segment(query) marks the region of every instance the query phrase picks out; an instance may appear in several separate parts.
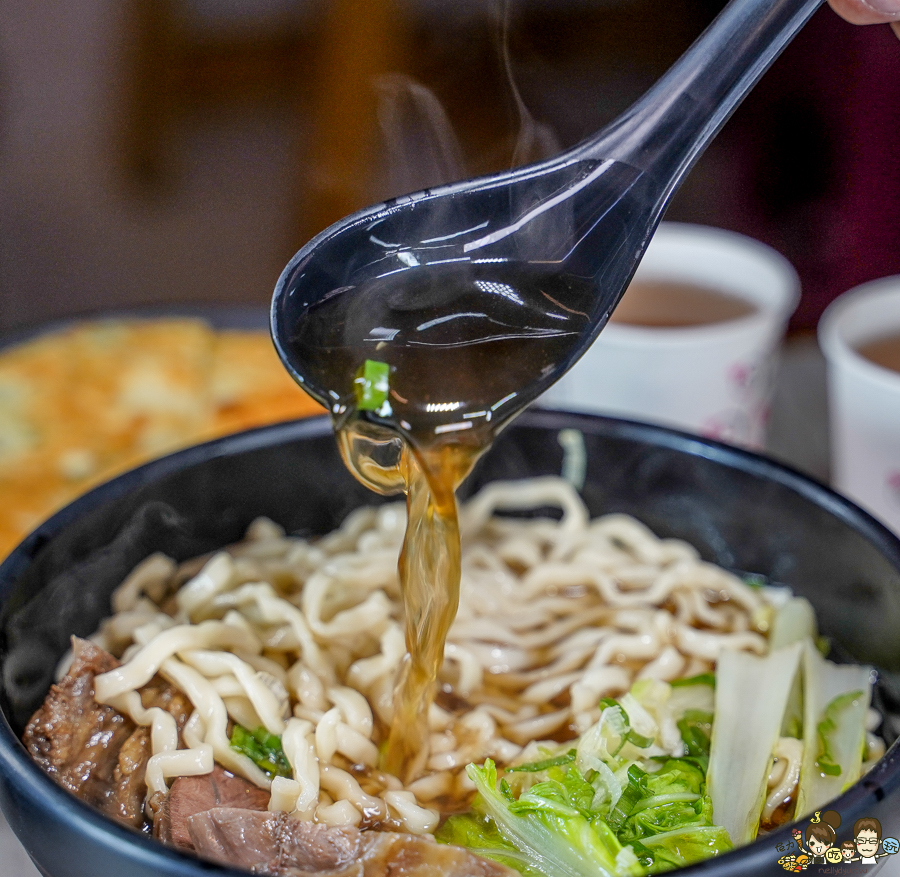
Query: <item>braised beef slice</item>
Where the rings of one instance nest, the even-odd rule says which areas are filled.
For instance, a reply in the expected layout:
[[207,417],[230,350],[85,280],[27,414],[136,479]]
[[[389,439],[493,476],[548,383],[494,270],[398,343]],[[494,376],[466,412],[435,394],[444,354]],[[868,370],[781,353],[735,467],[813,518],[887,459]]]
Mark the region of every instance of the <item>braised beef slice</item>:
[[191,816],[215,808],[240,808],[247,811],[266,811],[269,799],[269,793],[215,765],[211,774],[189,777],[179,777],[172,784],[169,792],[154,820],[154,835],[165,842],[183,848],[193,848],[187,822]]
[[[120,665],[116,659],[90,641],[73,638],[73,663],[65,678],[52,687],[44,703],[31,719],[22,740],[37,763],[61,785],[109,815],[136,828],[143,823],[143,805],[146,789],[144,778],[146,765],[151,755],[150,730],[139,726],[111,707],[99,705],[94,701],[94,677]],[[190,714],[191,703],[177,690],[156,676],[141,692],[144,707],[159,706],[173,714],[180,731]]]
[[260,873],[276,875],[312,874],[343,875],[361,877],[362,868],[358,861],[360,849],[360,832],[356,829],[334,829],[314,823],[301,821],[283,812],[271,813],[253,812],[232,808],[216,808],[195,815],[188,820],[190,832],[197,853],[206,858]]
[[114,787],[105,811],[121,821],[134,827],[140,827],[144,821],[143,805],[146,794],[146,785],[144,779],[147,763],[152,754],[150,730],[139,726],[126,740],[119,751],[116,765],[113,775]]
[[364,830],[362,858],[364,877],[464,877],[520,877],[517,873],[502,864],[480,857],[460,847],[437,843],[429,837]]
[[214,808],[191,817],[188,821],[191,839],[198,855],[232,866],[280,877],[432,877],[517,877],[505,866],[481,858],[461,848],[437,844],[431,839],[411,835],[343,828],[332,828],[298,819],[285,813],[257,813],[231,808]]
[[[138,827],[144,823],[144,801],[147,789],[144,780],[147,764],[152,754],[150,727],[138,727],[125,742],[119,752],[114,774],[115,788],[112,801],[116,811],[111,814],[128,824]],[[158,707],[167,711],[174,717],[179,735],[192,711],[192,704],[182,693],[159,677],[155,677],[140,691],[142,703],[145,708]]]
[[50,690],[43,704],[29,721],[22,739],[33,759],[58,783],[84,800],[113,815],[115,811],[116,770],[119,752],[136,727],[131,720],[110,707],[97,704],[94,699],[94,677],[117,667],[119,663],[115,658],[89,641],[72,638],[74,659],[68,674]]

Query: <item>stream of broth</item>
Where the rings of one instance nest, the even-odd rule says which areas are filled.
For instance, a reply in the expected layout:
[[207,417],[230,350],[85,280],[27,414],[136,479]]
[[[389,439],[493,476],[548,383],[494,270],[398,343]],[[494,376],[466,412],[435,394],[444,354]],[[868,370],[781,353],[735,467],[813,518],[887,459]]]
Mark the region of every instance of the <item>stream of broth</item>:
[[395,686],[393,719],[381,767],[408,781],[422,773],[428,756],[427,708],[434,698],[437,675],[443,661],[444,644],[458,607],[461,551],[455,490],[468,473],[478,455],[477,447],[450,443],[418,451],[398,433],[380,426],[375,427],[356,416],[337,430],[339,446],[346,465],[363,484],[380,493],[405,492],[407,496],[408,524],[398,564],[407,649]]
[[[537,393],[578,343],[595,295],[586,280],[518,265],[419,270],[380,280],[323,300],[297,329],[292,348],[304,374],[314,374],[325,380],[342,457],[355,477],[377,493],[407,493],[408,524],[398,566],[405,617],[407,654],[395,687],[393,720],[381,767],[407,781],[420,774],[428,758],[428,708],[433,700],[447,634],[457,612],[460,577],[460,544],[455,491],[500,430],[522,406],[523,393]],[[389,367],[389,391],[377,411],[358,409],[355,383],[366,359]]]

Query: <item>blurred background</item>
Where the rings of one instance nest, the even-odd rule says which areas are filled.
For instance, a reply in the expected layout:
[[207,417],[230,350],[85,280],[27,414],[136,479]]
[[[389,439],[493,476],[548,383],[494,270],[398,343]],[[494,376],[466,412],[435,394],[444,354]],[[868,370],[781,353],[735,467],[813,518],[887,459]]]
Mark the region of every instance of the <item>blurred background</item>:
[[[696,37],[723,4],[714,0],[512,0],[505,17],[500,0],[101,0],[1,0],[0,5],[0,331],[102,309],[174,303],[266,304],[282,266],[305,241],[328,223],[373,200],[445,175],[486,173],[576,143],[624,110]],[[828,301],[855,283],[900,271],[900,168],[900,51],[888,27],[853,28],[824,7],[759,84],[694,170],[666,217],[721,226],[756,236],[786,254],[801,272],[805,296],[792,325],[795,330],[811,329]],[[444,114],[459,144],[423,158],[421,126],[442,127]]]
[[[265,308],[282,267],[297,249],[327,224],[374,200],[454,178],[500,170],[574,144],[622,112],[683,52],[722,7],[720,0],[326,0],[0,0],[0,340],[48,321],[125,309],[209,304]],[[900,45],[886,26],[855,28],[824,6],[770,70],[694,168],[666,218],[719,226],[756,237],[788,256],[800,273],[804,296],[794,316],[770,425],[769,451],[822,478],[828,478],[824,367],[811,333],[828,302],[855,284],[900,271]],[[61,469],[36,508],[10,522],[10,545],[46,513],[95,480],[135,459],[123,453],[98,469],[81,448],[66,446],[57,461]],[[37,493],[21,470],[14,440],[0,483],[4,506]],[[15,370],[0,395],[0,446],[17,429]],[[0,855],[15,877],[36,873],[0,820]],[[223,405],[209,414],[233,428],[252,424],[225,393]],[[179,439],[141,448],[144,455],[208,433],[196,423]],[[273,389],[273,418],[292,414],[282,394],[300,392],[292,387]],[[225,376],[259,394],[258,372]],[[140,405],[136,422],[151,422]]]

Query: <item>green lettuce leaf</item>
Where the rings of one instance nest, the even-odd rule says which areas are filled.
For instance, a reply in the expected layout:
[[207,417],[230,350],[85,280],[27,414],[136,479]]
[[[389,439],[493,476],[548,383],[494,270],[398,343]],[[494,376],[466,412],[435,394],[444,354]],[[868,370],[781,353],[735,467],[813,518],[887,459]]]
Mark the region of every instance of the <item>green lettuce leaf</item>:
[[811,641],[807,639],[803,658],[804,701],[804,751],[797,796],[796,817],[800,818],[822,807],[859,778],[865,737],[865,719],[870,702],[872,668],[864,665],[839,665],[825,659]]
[[710,825],[678,829],[645,838],[640,844],[652,855],[652,862],[648,867],[648,874],[656,874],[704,860],[732,849],[732,844],[725,829],[719,826]]
[[[645,872],[632,852],[619,843],[612,831],[600,818],[588,819],[570,797],[565,785],[558,780],[548,780],[533,786],[516,801],[502,785],[498,787],[496,766],[488,759],[482,768],[471,764],[466,771],[477,787],[478,798],[473,809],[491,821],[501,837],[524,857],[523,868],[509,858],[508,850],[500,850],[508,864],[524,873],[535,872],[552,877],[641,877]],[[460,835],[465,827],[457,823],[458,817],[452,817],[439,839]]]
[[435,834],[437,841],[466,848],[476,854],[499,862],[518,871],[525,877],[545,877],[543,873],[532,868],[527,857],[501,835],[492,819],[472,813],[456,815],[447,820]]
[[659,873],[725,852],[732,846],[725,830],[712,824],[712,806],[705,792],[705,770],[690,758],[668,758],[658,770],[648,771],[633,763],[624,774],[624,786],[614,806],[594,788],[599,779],[594,771],[583,775],[572,761],[548,765],[540,780],[516,797],[505,780],[498,781],[496,767],[488,760],[482,768],[472,764],[466,769],[479,791],[470,814],[451,817],[437,834],[438,840],[462,845],[479,854],[500,861],[530,877],[636,877]]
[[666,761],[660,770],[654,773],[629,771],[629,788],[624,792],[617,809],[617,816],[622,817],[626,800],[630,802],[630,811],[624,814],[617,836],[621,842],[632,846],[648,873],[654,874],[715,856],[731,849],[732,845],[726,830],[712,823],[712,804],[705,792],[705,771],[691,759],[674,758]]

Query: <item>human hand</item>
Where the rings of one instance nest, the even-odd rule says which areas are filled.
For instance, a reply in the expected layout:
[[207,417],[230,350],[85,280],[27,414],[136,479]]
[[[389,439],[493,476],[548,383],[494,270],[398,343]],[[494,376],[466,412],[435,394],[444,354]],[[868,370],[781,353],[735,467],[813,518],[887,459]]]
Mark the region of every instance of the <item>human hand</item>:
[[890,23],[896,35],[900,38],[900,0],[829,0],[830,6],[842,17],[853,24],[865,24]]

